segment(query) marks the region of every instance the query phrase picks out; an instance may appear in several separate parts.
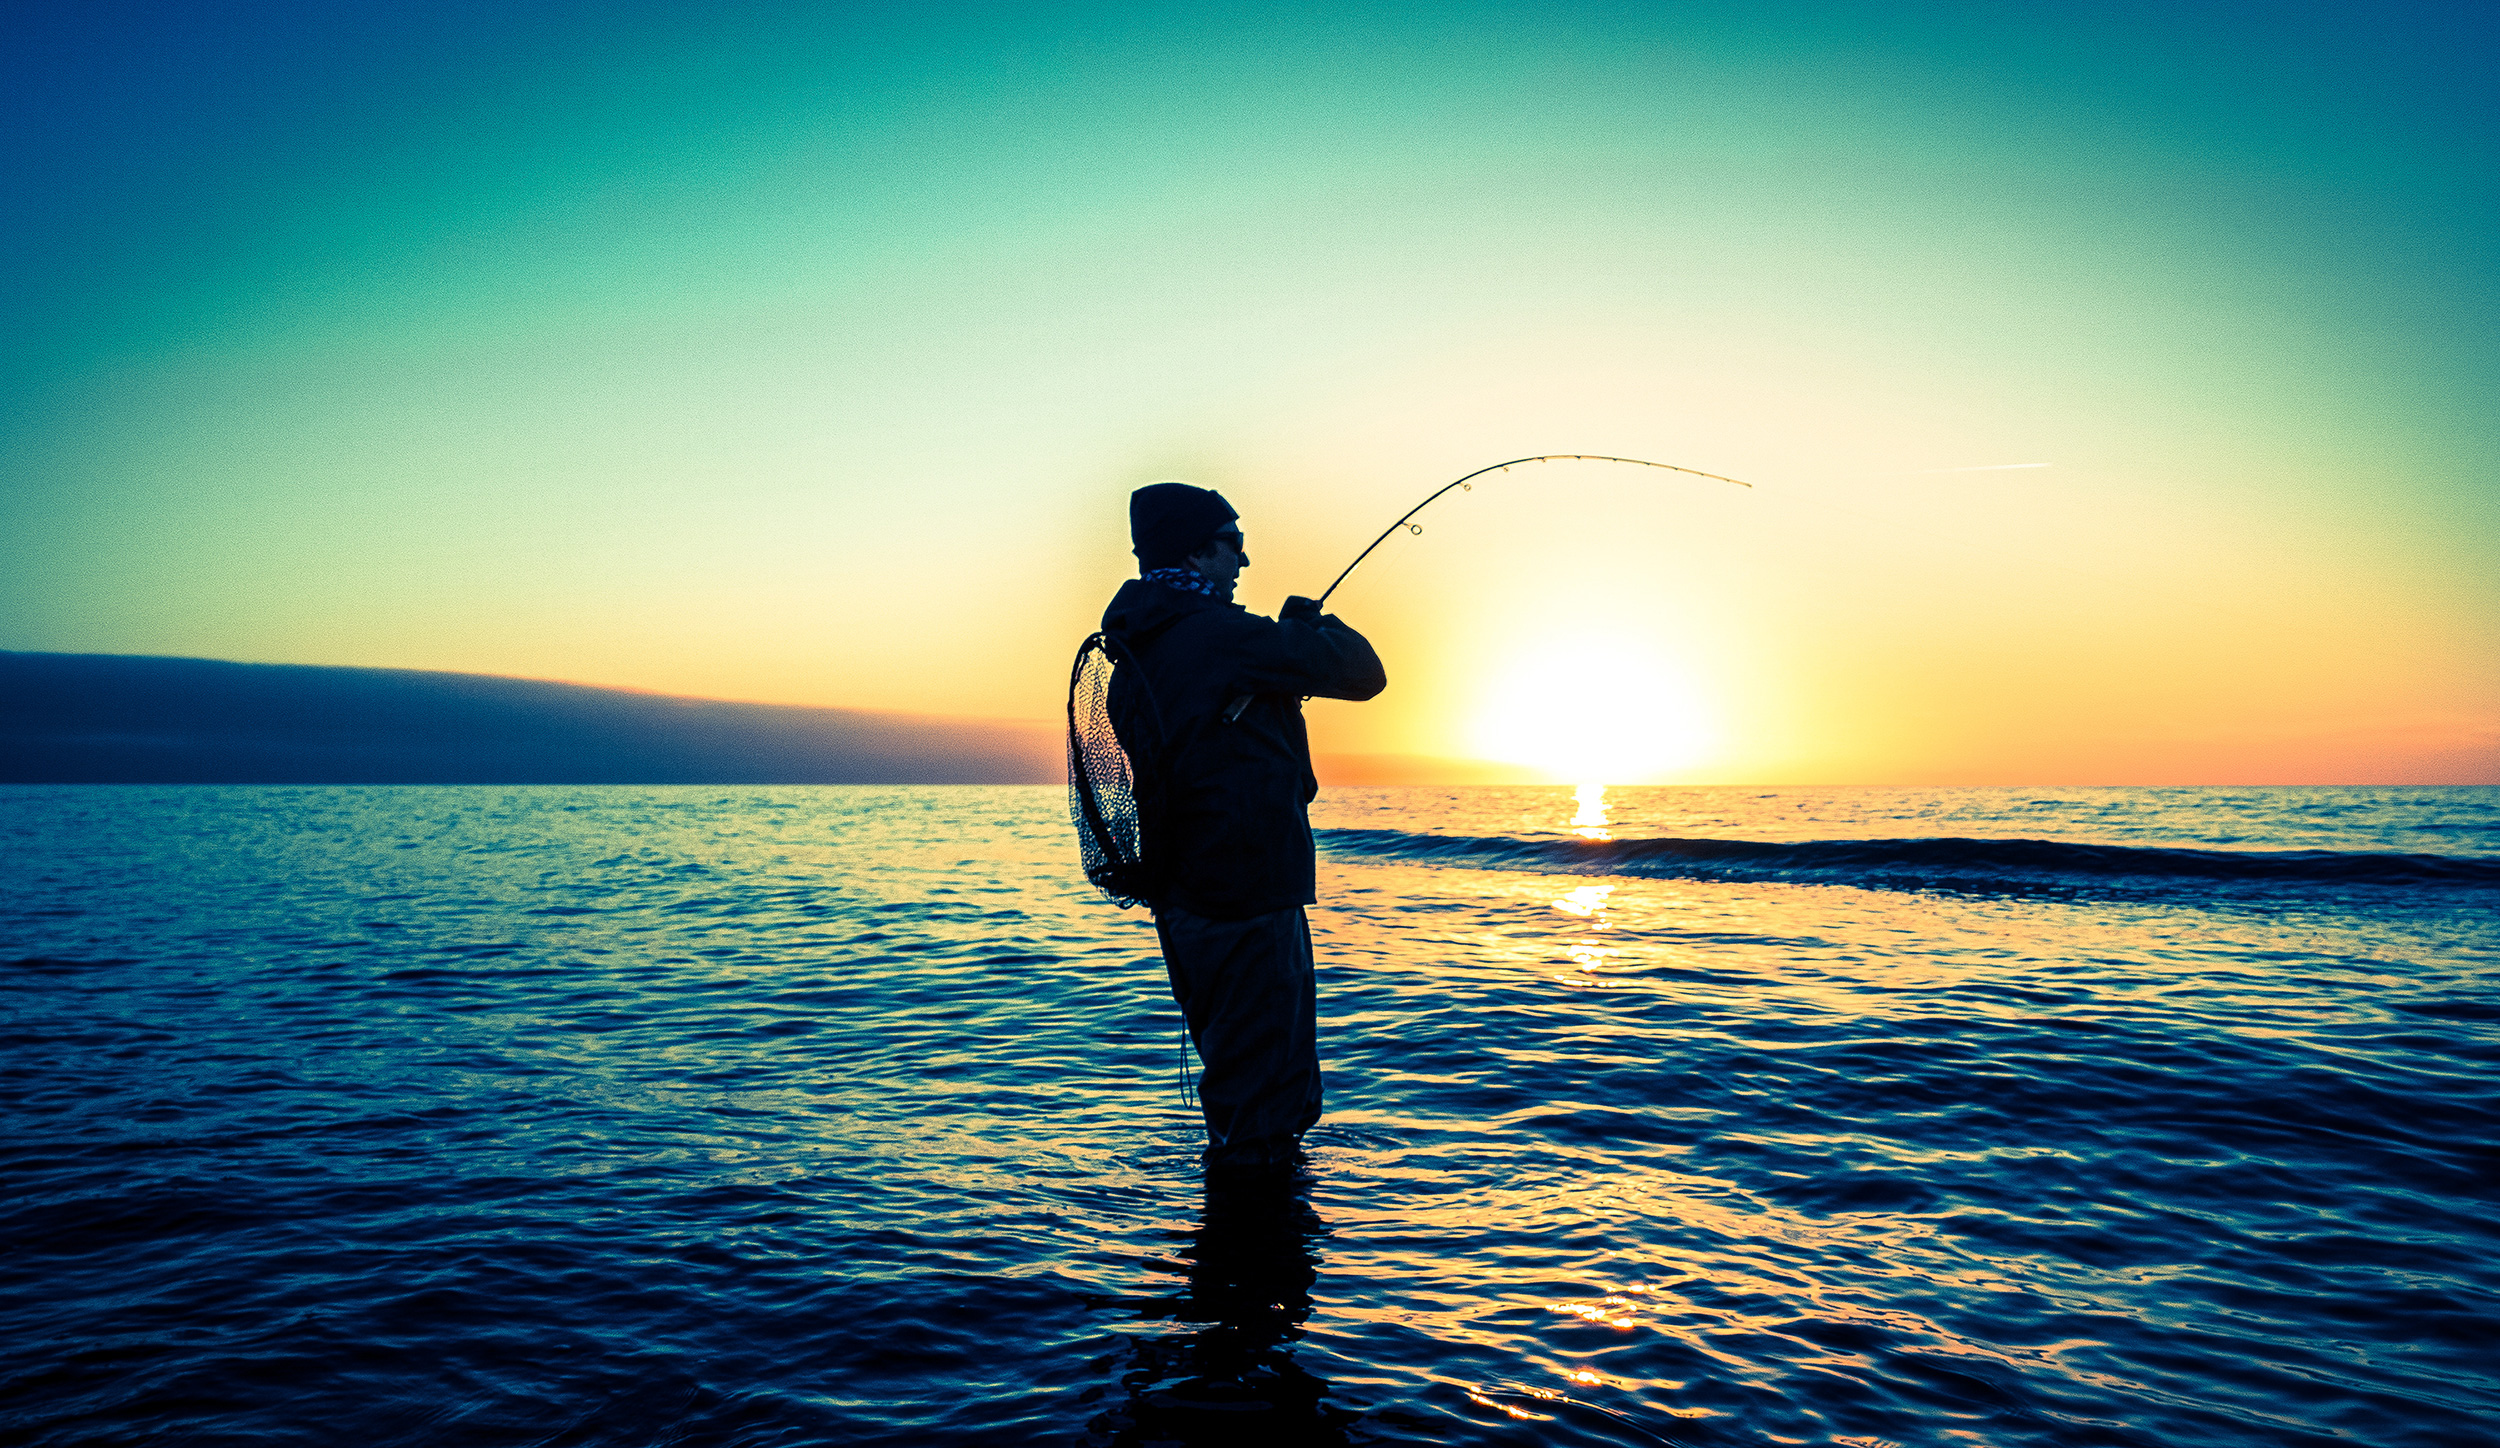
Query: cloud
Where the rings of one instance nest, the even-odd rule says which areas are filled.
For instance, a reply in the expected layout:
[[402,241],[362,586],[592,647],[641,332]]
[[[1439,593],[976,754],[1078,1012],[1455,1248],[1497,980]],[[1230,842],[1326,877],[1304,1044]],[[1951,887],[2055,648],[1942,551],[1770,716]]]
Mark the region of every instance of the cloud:
[[67,783],[621,783],[1058,783],[1064,776],[1059,729],[1041,721],[999,721],[708,700],[460,673],[233,663],[194,659],[0,652],[0,781]]

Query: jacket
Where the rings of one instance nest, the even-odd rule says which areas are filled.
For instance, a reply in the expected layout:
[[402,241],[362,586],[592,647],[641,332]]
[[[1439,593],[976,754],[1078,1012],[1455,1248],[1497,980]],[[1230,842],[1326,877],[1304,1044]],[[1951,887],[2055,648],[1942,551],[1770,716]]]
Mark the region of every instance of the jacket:
[[[1317,791],[1301,709],[1305,695],[1365,701],[1386,687],[1385,671],[1368,641],[1330,615],[1314,621],[1274,621],[1227,602],[1134,579],[1123,584],[1103,615],[1102,628],[1128,646],[1151,688],[1162,736],[1156,758],[1139,763],[1155,771],[1161,805],[1147,822],[1146,853],[1160,875],[1157,909],[1169,903],[1210,919],[1232,921],[1315,902],[1315,860],[1306,807]],[[1247,704],[1229,721],[1224,714],[1247,695]]]

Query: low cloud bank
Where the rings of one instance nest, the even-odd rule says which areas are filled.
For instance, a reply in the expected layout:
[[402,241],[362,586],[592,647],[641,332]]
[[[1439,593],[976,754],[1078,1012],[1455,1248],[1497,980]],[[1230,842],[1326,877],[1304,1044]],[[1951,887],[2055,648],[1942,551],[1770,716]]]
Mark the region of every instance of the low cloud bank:
[[1065,777],[1060,729],[1053,723],[980,720],[682,698],[549,682],[443,672],[237,663],[197,659],[0,652],[0,781],[67,783],[533,784],[1060,783]]

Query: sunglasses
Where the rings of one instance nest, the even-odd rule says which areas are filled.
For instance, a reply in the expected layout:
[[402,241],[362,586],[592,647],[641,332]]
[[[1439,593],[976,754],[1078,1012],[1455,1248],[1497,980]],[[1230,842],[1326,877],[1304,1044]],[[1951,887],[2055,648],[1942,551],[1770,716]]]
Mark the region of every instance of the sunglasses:
[[1243,533],[1237,529],[1216,532],[1211,537],[1213,541],[1223,543],[1236,553],[1246,552],[1246,541]]

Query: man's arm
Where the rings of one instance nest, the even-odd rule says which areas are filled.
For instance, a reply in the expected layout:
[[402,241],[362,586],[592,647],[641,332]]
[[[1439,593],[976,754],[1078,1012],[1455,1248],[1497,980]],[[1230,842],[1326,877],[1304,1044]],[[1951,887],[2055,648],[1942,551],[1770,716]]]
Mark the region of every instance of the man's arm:
[[1253,693],[1286,693],[1360,701],[1374,697],[1386,687],[1385,669],[1369,642],[1334,616],[1321,616],[1310,599],[1289,599],[1277,622],[1251,615],[1235,615],[1242,628],[1242,650],[1235,690]]

